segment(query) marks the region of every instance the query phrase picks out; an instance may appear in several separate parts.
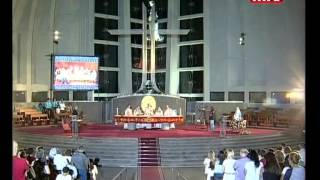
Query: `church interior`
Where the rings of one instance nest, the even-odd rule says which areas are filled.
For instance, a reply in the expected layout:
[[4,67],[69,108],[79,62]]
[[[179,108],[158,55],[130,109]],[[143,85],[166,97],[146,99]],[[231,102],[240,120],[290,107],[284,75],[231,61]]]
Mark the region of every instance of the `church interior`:
[[[305,0],[120,0],[36,0],[24,1],[12,0],[12,82],[13,178],[18,180],[34,175],[41,179],[59,180],[68,176],[73,180],[125,180],[157,179],[161,180],[234,179],[260,179],[269,180],[291,177],[305,180]],[[256,174],[249,174],[254,168],[260,171]],[[242,168],[232,165],[243,162]],[[250,164],[259,160],[258,167]],[[272,157],[277,162],[272,165]],[[51,171],[43,173],[43,168]]]

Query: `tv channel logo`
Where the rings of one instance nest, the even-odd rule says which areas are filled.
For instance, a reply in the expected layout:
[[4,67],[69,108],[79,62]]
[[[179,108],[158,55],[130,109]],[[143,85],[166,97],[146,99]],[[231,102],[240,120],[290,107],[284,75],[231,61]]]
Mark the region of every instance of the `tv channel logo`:
[[253,4],[280,4],[284,3],[284,0],[251,0],[249,1]]

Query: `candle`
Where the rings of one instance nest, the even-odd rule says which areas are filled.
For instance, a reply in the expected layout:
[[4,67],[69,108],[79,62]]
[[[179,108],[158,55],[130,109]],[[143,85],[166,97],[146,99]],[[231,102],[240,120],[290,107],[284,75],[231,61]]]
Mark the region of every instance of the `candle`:
[[180,107],[180,115],[182,115],[182,112]]
[[117,107],[116,111],[117,109],[117,115],[119,115],[119,108]]

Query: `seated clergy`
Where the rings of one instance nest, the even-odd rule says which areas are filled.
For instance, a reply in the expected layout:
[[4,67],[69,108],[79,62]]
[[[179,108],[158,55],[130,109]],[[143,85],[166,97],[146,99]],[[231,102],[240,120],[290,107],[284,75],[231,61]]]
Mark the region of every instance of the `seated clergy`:
[[173,114],[173,110],[168,106],[170,105],[167,105],[165,111],[164,112],[164,116],[172,116]]
[[130,106],[129,104],[125,111],[125,115],[129,116],[133,115],[131,104]]
[[155,114],[155,115],[162,116],[163,116],[163,112],[160,106],[159,106]]
[[138,116],[139,115],[143,115],[143,113],[139,105],[134,111],[134,115]]
[[145,109],[145,113],[144,114],[148,116],[154,115],[154,112],[152,107],[149,103]]

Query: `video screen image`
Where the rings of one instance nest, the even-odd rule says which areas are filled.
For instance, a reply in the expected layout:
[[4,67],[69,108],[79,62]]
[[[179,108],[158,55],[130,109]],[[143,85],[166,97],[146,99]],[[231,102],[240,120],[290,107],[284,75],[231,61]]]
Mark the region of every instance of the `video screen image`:
[[53,69],[54,73],[53,82],[53,88],[56,90],[93,90],[98,89],[98,65],[99,61],[98,57],[88,56],[54,56],[54,65]]

